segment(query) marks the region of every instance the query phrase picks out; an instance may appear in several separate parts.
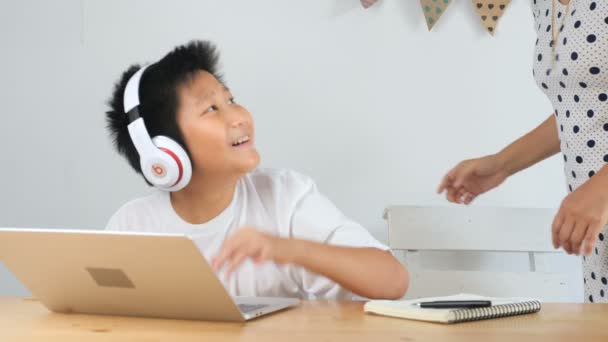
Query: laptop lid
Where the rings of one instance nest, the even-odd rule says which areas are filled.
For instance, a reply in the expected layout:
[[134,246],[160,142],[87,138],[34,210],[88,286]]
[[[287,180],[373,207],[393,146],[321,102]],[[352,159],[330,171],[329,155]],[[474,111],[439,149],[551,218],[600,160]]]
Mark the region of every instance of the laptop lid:
[[0,229],[0,259],[19,280],[51,311],[66,313],[74,312],[81,313],[223,321],[243,321],[244,317],[192,240],[186,236],[180,235],[122,232],[42,229]]

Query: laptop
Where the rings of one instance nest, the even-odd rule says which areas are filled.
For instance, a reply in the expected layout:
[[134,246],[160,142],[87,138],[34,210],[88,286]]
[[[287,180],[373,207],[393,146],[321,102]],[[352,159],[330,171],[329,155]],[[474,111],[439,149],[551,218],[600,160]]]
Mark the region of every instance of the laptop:
[[123,232],[74,230],[0,228],[0,261],[51,311],[61,313],[75,313],[218,321],[241,322],[297,305],[300,300],[292,298],[231,297],[192,240],[184,235]]

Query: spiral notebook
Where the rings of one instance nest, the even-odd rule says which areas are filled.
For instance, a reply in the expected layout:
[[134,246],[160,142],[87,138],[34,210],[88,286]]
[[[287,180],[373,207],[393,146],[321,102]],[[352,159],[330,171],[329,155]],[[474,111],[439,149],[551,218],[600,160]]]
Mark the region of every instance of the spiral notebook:
[[[367,302],[364,306],[364,312],[381,315],[416,320],[444,323],[455,323],[496,318],[510,316],[535,313],[541,310],[541,301],[531,298],[494,298],[468,294],[460,294],[452,296],[427,298],[421,298],[414,300],[397,301],[383,300],[374,300]],[[461,309],[435,309],[419,308],[417,303],[429,301],[438,301],[441,300],[488,300],[492,302],[492,306],[483,308]]]

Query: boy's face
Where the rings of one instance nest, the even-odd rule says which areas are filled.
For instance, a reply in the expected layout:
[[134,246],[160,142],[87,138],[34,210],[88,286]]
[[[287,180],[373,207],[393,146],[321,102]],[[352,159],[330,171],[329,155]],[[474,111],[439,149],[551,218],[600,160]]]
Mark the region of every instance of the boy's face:
[[208,174],[238,175],[247,173],[259,165],[260,158],[254,144],[254,125],[250,114],[245,108],[234,102],[230,91],[209,73],[200,70],[191,81],[181,86],[178,90],[178,96],[179,102],[177,114],[177,122],[183,136],[193,162],[193,174],[195,178],[197,173]]

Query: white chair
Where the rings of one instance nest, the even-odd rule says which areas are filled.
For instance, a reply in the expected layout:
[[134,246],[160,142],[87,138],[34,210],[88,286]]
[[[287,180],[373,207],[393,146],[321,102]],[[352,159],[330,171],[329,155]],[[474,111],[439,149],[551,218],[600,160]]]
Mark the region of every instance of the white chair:
[[[568,301],[570,286],[566,272],[554,273],[548,272],[546,266],[551,257],[564,253],[554,249],[551,243],[551,225],[555,211],[551,209],[496,208],[482,207],[433,207],[393,206],[386,209],[384,218],[388,221],[389,245],[395,251],[402,251],[404,260],[410,272],[410,288],[405,298],[415,298],[431,296],[440,296],[461,293],[474,293],[488,296],[509,297],[533,297],[552,302]],[[513,252],[528,253],[529,271],[517,272],[501,270],[494,271],[444,270],[425,269],[420,264],[422,251],[446,251]]]

